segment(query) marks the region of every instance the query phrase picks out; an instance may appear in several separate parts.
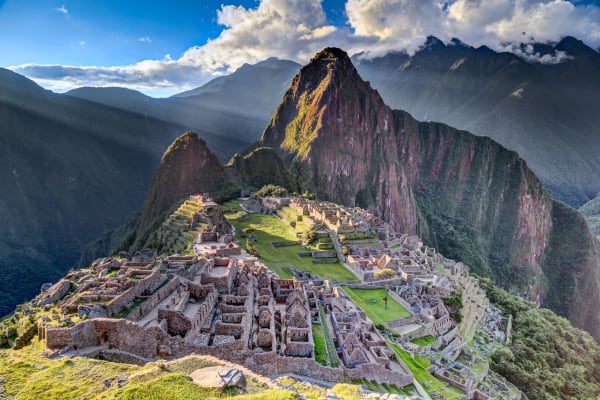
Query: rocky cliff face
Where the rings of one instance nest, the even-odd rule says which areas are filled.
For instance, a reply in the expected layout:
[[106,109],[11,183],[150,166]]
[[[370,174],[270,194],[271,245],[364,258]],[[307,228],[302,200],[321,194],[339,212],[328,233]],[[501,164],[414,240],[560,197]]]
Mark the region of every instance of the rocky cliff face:
[[298,177],[297,181],[301,189],[316,193],[319,197],[345,204],[356,205],[371,209],[397,227],[413,233],[418,230],[418,215],[412,191],[400,161],[403,157],[399,152],[400,148],[393,131],[394,116],[375,91],[359,77],[346,54],[338,49],[326,49],[315,57],[294,79],[291,86],[262,136],[260,145],[274,147]]
[[224,177],[224,167],[209,149],[204,141],[195,132],[186,132],[172,143],[166,151],[154,176],[148,193],[146,197],[140,218],[136,227],[134,248],[143,244],[150,230],[178,201],[183,200],[190,194],[215,192],[223,187]]
[[[583,306],[589,298],[597,305],[600,290],[596,243],[585,224],[565,225],[581,219],[575,211],[552,201],[538,180],[519,156],[486,137],[479,137],[442,124],[417,122],[407,112],[392,110],[384,104],[378,93],[362,80],[344,51],[329,48],[319,53],[295,78],[257,146],[268,146],[275,149],[296,179],[299,189],[313,191],[318,197],[370,209],[402,231],[419,234],[446,255],[465,261],[475,272],[492,277],[503,286],[527,293],[533,301],[548,299],[547,304],[599,338],[600,326],[593,311]],[[556,276],[570,277],[568,285]],[[577,235],[586,239],[582,242],[572,242]]]

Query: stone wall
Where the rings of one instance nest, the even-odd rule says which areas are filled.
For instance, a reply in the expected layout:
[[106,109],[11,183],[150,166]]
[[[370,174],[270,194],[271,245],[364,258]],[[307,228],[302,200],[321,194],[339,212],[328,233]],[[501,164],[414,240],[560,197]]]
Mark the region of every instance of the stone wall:
[[166,298],[177,288],[180,283],[179,278],[174,277],[167,283],[158,290],[151,295],[147,300],[129,314],[126,319],[133,321],[137,321],[139,319],[143,316],[149,313],[155,306]]
[[268,375],[289,374],[291,373],[325,381],[338,383],[344,381],[344,371],[339,368],[332,368],[323,366],[312,359],[303,358],[283,357],[279,356],[272,352],[255,355],[250,359],[246,361],[246,367],[260,374]]
[[413,376],[394,371],[387,369],[381,364],[367,363],[369,364],[362,364],[354,368],[346,368],[344,367],[346,375],[352,380],[356,380],[364,378],[371,381],[375,381],[381,384],[393,384],[399,387],[407,386],[413,382]]
[[89,320],[87,321],[81,322],[71,327],[56,327],[46,326],[45,333],[47,347],[51,349],[58,349],[70,346],[76,346],[80,348],[96,346],[98,345],[98,339],[94,325],[94,320]]
[[160,272],[158,268],[155,268],[151,274],[142,279],[133,286],[110,301],[106,306],[109,312],[113,315],[122,310],[127,309],[136,297],[142,295],[142,293],[152,286],[160,277]]

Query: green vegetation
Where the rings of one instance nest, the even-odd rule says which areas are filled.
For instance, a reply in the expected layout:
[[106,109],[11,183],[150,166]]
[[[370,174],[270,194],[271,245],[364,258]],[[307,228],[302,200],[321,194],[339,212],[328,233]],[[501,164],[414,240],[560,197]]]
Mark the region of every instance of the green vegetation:
[[512,335],[512,344],[508,347],[500,347],[492,355],[490,364],[491,368],[523,390],[530,400],[563,399],[592,399],[600,394],[600,347],[588,333],[572,327],[567,320],[546,309],[538,309],[535,305],[494,286],[489,279],[480,279],[481,285],[486,291],[490,301],[498,306],[505,315],[513,314]]
[[235,395],[235,393],[225,391],[222,393],[213,389],[202,388],[191,382],[187,376],[180,374],[168,374],[159,378],[146,383],[138,384],[131,384],[120,390],[111,391],[109,395],[98,397],[102,399],[145,400],[179,400],[183,399],[198,400],[207,400],[229,398],[240,400],[291,400],[296,399],[296,395],[289,391],[283,390],[264,390],[259,393]]
[[336,396],[337,396],[344,400],[357,400],[361,398],[360,394],[361,392],[359,387],[355,385],[345,384],[336,384],[332,389]]
[[314,343],[315,360],[322,365],[327,365],[328,356],[326,347],[324,334],[321,325],[317,324],[312,324],[312,331]]
[[463,307],[462,291],[457,286],[455,289],[455,294],[450,296],[446,296],[441,298],[445,305],[448,309],[451,318],[458,323],[462,322],[463,315],[461,314],[461,310]]
[[443,395],[448,399],[456,399],[463,398],[464,393],[458,389],[451,386],[430,374],[426,369],[431,366],[424,358],[418,355],[412,356],[397,345],[392,343],[389,344],[399,357],[409,369],[419,383],[424,386],[424,387],[428,393],[437,392]]
[[412,316],[408,311],[391,297],[388,297],[388,306],[385,310],[384,299],[387,294],[385,289],[353,289],[346,286],[341,287],[357,305],[364,310],[371,321],[376,324],[381,324],[385,326],[387,322],[401,319]]
[[[42,347],[37,341],[32,345],[17,351],[11,350],[0,351],[0,375],[3,380],[3,387],[6,396],[23,400],[72,400],[84,398],[102,400],[122,399],[141,400],[219,399],[252,400],[289,400],[297,398],[296,394],[287,390],[265,390],[263,384],[249,379],[247,385],[247,393],[238,393],[234,391],[219,392],[211,389],[202,388],[192,383],[186,375],[197,369],[217,365],[200,357],[191,356],[180,359],[163,366],[152,363],[143,366],[139,366],[78,357],[64,360],[49,360],[41,355]],[[117,377],[128,377],[122,389],[117,387]],[[104,381],[110,382],[110,388],[104,388]]]
[[202,230],[206,228],[206,224],[198,224],[192,231],[190,228],[194,214],[201,209],[201,204],[195,201],[185,200],[176,210],[165,219],[155,232],[151,233],[146,246],[156,248],[159,253],[176,253],[183,254],[193,243],[196,235]]
[[67,360],[52,361],[41,356],[42,346],[37,342],[32,346],[27,346],[18,351],[12,350],[0,351],[0,375],[4,380],[4,387],[9,398],[14,396],[20,399],[32,399],[64,400],[81,398],[85,397],[89,398],[102,392],[102,380],[107,379],[115,379],[119,376],[123,375],[127,376],[140,367],[124,364],[120,364],[97,360],[82,358]]
[[[235,211],[226,214],[226,218],[236,229],[236,233],[241,242],[246,244],[246,249],[254,251],[259,256],[265,264],[283,278],[289,278],[293,275],[286,266],[291,265],[300,270],[307,271],[324,279],[329,279],[335,281],[348,281],[357,280],[356,276],[338,262],[329,264],[314,264],[311,257],[301,257],[297,254],[307,252],[300,245],[273,247],[272,242],[286,242],[299,240],[293,234],[293,229],[275,216],[262,214],[249,214],[242,216],[238,214],[241,209],[240,202],[236,200],[224,204],[223,209]],[[256,237],[257,241],[245,240],[240,234],[248,235],[244,232],[248,232]]]
[[378,279],[386,279],[393,278],[395,275],[396,277],[396,272],[393,270],[388,268],[384,268],[386,269],[378,270],[379,271],[375,272],[374,277]]
[[271,184],[266,184],[268,185],[265,185],[255,193],[256,198],[257,197],[283,197],[287,195],[288,195],[288,190],[283,187]]
[[[321,355],[323,351],[326,353],[322,356],[325,363],[321,362],[321,364],[325,365],[329,365],[333,367],[338,367],[340,362],[329,330],[326,321],[326,315],[322,306],[319,303],[319,313],[321,321],[321,325],[313,325],[313,336],[315,331],[315,327],[319,328],[318,329],[318,334],[322,342]],[[317,339],[315,339],[315,351],[317,354]]]
[[435,337],[428,335],[423,337],[422,337],[411,340],[412,343],[416,344],[421,347],[425,347],[433,343],[437,340]]
[[411,384],[406,386],[407,387],[400,388],[395,385],[382,384],[372,381],[362,378],[364,379],[354,380],[353,381],[354,384],[361,384],[367,387],[369,390],[377,392],[397,394],[407,396],[412,396],[417,394],[415,387]]

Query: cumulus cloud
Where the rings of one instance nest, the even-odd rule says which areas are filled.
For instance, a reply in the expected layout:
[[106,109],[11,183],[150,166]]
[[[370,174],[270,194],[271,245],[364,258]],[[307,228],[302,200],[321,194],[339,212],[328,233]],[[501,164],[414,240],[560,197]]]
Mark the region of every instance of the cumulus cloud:
[[[217,12],[217,22],[224,27],[218,37],[187,50],[178,58],[166,57],[162,60],[146,60],[133,65],[116,67],[79,67],[36,65],[31,64],[11,67],[17,72],[30,76],[46,87],[66,89],[84,85],[106,86],[119,85],[138,89],[171,87],[174,91],[188,89],[200,85],[212,77],[232,72],[245,63],[254,63],[273,56],[305,63],[314,53],[327,46],[341,46],[350,53],[363,52],[367,55],[380,55],[392,50],[404,50],[412,54],[422,45],[428,35],[434,35],[447,42],[454,36],[473,46],[486,45],[496,50],[511,51],[529,61],[553,63],[566,61],[571,55],[561,52],[546,54],[536,53],[529,43],[556,41],[567,35],[575,36],[595,48],[600,47],[600,6],[587,2],[576,2],[564,0],[347,0],[345,7],[347,26],[334,26],[328,20],[321,0],[262,0],[253,8],[223,4]],[[138,37],[139,42],[151,42],[150,36]],[[68,11],[64,5],[60,10],[67,15]]]
[[144,43],[151,43],[152,41],[151,37],[147,36],[143,36],[138,38],[138,41]]
[[320,0],[262,0],[256,9],[247,9],[241,6],[222,6],[217,15],[217,22],[225,27],[218,37],[202,46],[193,47],[184,53],[180,60],[185,63],[201,65],[208,71],[216,73],[229,72],[246,63],[255,63],[271,56],[306,61],[326,43],[335,43],[344,42],[338,33],[340,29],[329,24]]
[[[346,4],[346,12],[356,35],[379,37],[378,45],[370,52],[379,53],[395,49],[405,49],[410,53],[416,50],[424,42],[426,35],[435,35],[446,42],[455,36],[474,46],[485,45],[496,50],[512,51],[524,43],[557,41],[568,35],[574,36],[597,48],[600,43],[600,7],[589,4],[578,5],[566,0],[423,0],[419,1],[405,0],[348,0]],[[553,58],[560,59],[560,54]]]

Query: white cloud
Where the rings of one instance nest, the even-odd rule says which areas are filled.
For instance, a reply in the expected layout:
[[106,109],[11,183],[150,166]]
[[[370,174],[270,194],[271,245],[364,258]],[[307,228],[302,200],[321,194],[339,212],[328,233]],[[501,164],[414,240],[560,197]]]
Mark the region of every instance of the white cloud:
[[83,47],[84,46],[86,45],[86,41],[82,40],[78,42],[79,45]]
[[327,42],[336,43],[336,34],[340,29],[329,24],[320,0],[262,0],[256,9],[247,9],[241,6],[223,6],[217,13],[217,22],[226,27],[218,37],[202,46],[193,47],[184,53],[179,61],[200,66],[213,73],[230,72],[245,63],[252,63],[260,61],[271,56],[306,61]]
[[62,6],[54,9],[59,12],[60,12],[65,15],[68,15],[69,11],[66,7],[67,6],[63,4],[64,5],[60,5]]
[[411,52],[417,49],[427,35],[434,35],[445,41],[449,41],[452,37],[456,37],[472,45],[486,45],[494,49],[511,51],[522,43],[557,41],[568,35],[574,36],[595,47],[600,46],[600,8],[592,5],[576,5],[566,0],[423,0],[419,1],[405,0],[348,0],[346,4],[346,12],[356,35],[375,37],[379,39],[376,46],[371,52],[378,53],[401,48]]
[[[245,63],[254,63],[273,56],[305,63],[314,53],[327,46],[338,46],[352,53],[366,51],[371,55],[379,55],[391,50],[417,51],[428,35],[434,35],[447,42],[454,36],[473,46],[486,45],[496,50],[511,51],[530,61],[554,63],[568,59],[569,55],[563,52],[541,55],[521,43],[556,41],[567,35],[575,36],[594,48],[600,47],[600,7],[584,3],[575,3],[564,0],[347,0],[345,8],[349,28],[333,26],[327,19],[321,0],[261,0],[255,8],[223,4],[217,12],[217,22],[224,27],[219,36],[201,45],[190,48],[178,58],[172,59],[170,55],[161,60],[145,60],[133,65],[116,67],[79,67],[31,64],[12,67],[15,71],[33,78],[46,87],[62,90],[84,85],[106,86],[117,85],[146,90],[170,87],[175,91],[195,87],[216,76],[233,71]],[[138,41],[149,43],[151,38],[143,35]],[[67,15],[68,11],[64,5],[58,10]]]

